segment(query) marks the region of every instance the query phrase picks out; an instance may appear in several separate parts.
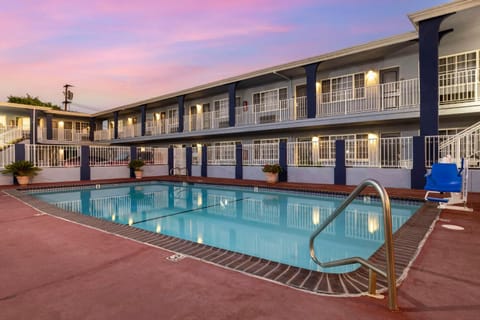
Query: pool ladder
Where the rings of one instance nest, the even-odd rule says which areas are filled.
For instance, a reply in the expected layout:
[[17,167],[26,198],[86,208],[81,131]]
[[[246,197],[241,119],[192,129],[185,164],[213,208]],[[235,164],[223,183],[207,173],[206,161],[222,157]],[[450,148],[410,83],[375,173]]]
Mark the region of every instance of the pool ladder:
[[[396,282],[394,254],[392,232],[392,223],[390,199],[385,189],[376,180],[370,179],[366,179],[359,184],[338,208],[314,231],[310,237],[309,245],[311,257],[315,263],[324,268],[358,263],[369,269],[369,294],[376,295],[376,275],[379,274],[383,276],[387,279],[388,289],[388,306],[391,311],[398,311]],[[384,217],[384,227],[385,243],[387,263],[387,271],[382,270],[368,261],[360,257],[353,257],[326,262],[320,262],[317,257],[315,252],[314,243],[315,238],[350,204],[367,186],[373,186],[380,196],[382,204]]]

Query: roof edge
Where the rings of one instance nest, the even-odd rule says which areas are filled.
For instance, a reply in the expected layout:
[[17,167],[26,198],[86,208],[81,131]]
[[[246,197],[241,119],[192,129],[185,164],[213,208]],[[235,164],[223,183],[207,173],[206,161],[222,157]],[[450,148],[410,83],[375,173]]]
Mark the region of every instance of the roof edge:
[[408,16],[410,20],[418,31],[418,22],[433,18],[472,8],[480,5],[480,0],[454,0],[454,1],[441,5],[433,7],[410,14]]
[[400,43],[418,39],[418,34],[414,31],[409,32],[378,40],[376,40],[363,44],[341,49],[336,51],[299,60],[262,69],[231,77],[201,85],[182,90],[159,96],[102,111],[92,114],[93,117],[104,115],[112,112],[125,110],[131,108],[155,102],[161,100],[165,100],[211,88],[221,86],[255,77],[299,67],[318,62],[325,61],[358,53]]

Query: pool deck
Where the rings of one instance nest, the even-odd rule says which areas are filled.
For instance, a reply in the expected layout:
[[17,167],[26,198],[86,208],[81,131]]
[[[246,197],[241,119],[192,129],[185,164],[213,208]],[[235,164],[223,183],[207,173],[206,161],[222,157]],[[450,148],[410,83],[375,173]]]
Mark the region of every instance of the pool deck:
[[[480,193],[469,193],[469,206],[475,208],[473,213],[444,210],[405,280],[398,289],[399,312],[389,312],[386,301],[365,297],[346,298],[319,296],[260,279],[191,258],[173,262],[165,259],[173,253],[41,213],[8,195],[0,193],[0,319],[275,319],[477,319],[480,310]],[[350,192],[354,187],[330,186],[280,183],[278,187],[339,192]],[[425,192],[416,190],[387,189],[391,197],[421,198]],[[464,231],[455,231],[443,228],[444,223],[465,227]],[[211,182],[228,183],[227,179],[204,179]],[[261,182],[241,181],[246,185]]]

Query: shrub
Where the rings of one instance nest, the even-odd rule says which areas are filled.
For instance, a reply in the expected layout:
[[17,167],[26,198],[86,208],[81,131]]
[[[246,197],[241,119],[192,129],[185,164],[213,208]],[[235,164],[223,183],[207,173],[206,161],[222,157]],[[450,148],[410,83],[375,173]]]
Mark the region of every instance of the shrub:
[[278,164],[265,164],[262,170],[263,172],[278,173],[282,172],[282,167]]

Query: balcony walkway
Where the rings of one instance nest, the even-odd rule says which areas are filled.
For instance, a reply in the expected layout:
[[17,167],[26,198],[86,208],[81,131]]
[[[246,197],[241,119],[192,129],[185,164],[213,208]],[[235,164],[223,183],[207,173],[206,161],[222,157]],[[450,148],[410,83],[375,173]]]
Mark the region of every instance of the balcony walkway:
[[[0,197],[0,319],[237,319],[476,319],[480,310],[480,283],[478,279],[480,235],[480,193],[469,194],[469,205],[475,209],[474,213],[443,211],[433,231],[398,292],[401,312],[391,313],[386,306],[386,301],[367,298],[337,298],[314,295],[245,275],[187,257],[176,263],[164,259],[172,253],[43,214],[9,196],[2,193]],[[308,185],[280,183],[280,187],[303,187],[307,189],[321,189],[334,192],[349,191],[354,187]],[[388,189],[390,195],[416,198],[424,194],[420,190]],[[465,227],[465,231],[452,231],[441,226],[448,223]],[[226,179],[199,179],[217,183],[227,183]],[[263,182],[242,181],[242,185]]]

